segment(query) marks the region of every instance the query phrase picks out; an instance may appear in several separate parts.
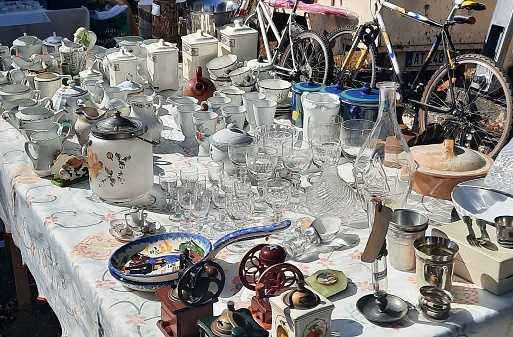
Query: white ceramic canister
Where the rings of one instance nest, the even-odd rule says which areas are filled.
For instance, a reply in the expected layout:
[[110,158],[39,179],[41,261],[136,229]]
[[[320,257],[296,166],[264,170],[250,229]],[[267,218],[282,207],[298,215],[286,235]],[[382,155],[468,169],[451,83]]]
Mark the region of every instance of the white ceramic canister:
[[150,76],[150,81],[154,90],[158,92],[164,90],[178,90],[179,85],[178,74],[178,49],[175,44],[165,42],[161,39],[156,43],[151,43],[146,46],[147,54],[147,69]]
[[151,188],[153,184],[153,153],[152,144],[147,135],[147,125],[140,119],[133,117],[121,117],[118,112],[112,117],[100,120],[92,125],[87,144],[87,153],[90,187],[92,192],[102,199],[108,202],[123,202],[135,200],[144,196]]
[[301,96],[301,103],[303,110],[303,140],[308,141],[308,123],[310,116],[315,116],[318,118],[328,121],[332,116],[336,116],[339,114],[340,102],[339,97],[334,94],[314,92],[304,92]]
[[197,66],[201,66],[201,68],[206,70],[206,65],[209,61],[218,56],[218,39],[200,30],[196,32],[181,37],[182,41],[183,73],[184,80],[187,81],[195,77]]
[[129,73],[133,75],[137,74],[137,57],[127,51],[123,46],[119,51],[107,54],[106,56],[108,65],[109,73],[110,86],[116,86],[125,80],[126,73]]
[[241,20],[234,20],[234,24],[228,24],[218,31],[218,34],[220,42],[218,45],[218,54],[223,55],[232,54],[237,55],[239,63],[256,58],[258,54],[258,31],[246,25],[245,26]]

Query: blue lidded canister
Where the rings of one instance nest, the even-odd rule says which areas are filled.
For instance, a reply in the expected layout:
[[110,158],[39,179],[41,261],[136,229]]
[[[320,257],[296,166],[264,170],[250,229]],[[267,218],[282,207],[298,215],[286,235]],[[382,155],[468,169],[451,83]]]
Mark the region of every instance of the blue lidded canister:
[[351,89],[342,91],[339,96],[342,104],[343,105],[342,116],[344,120],[353,119],[363,119],[376,121],[379,108],[379,91],[371,88],[369,84],[365,83],[363,87],[359,89]]
[[327,86],[320,83],[316,83],[313,79],[310,79],[305,82],[301,82],[293,84],[291,88],[292,92],[292,124],[298,127],[303,127],[303,112],[301,104],[301,94],[304,92],[318,92]]

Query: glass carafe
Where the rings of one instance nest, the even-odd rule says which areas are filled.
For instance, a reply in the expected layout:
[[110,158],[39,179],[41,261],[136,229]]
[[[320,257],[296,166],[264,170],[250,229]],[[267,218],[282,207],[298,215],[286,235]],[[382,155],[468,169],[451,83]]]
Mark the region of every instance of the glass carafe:
[[379,110],[376,122],[366,141],[360,150],[354,164],[354,174],[357,191],[363,207],[367,207],[369,198],[377,197],[382,198],[381,203],[392,209],[405,207],[408,196],[410,195],[416,166],[410,150],[400,130],[396,117],[396,91],[399,85],[394,82],[383,82],[378,84],[380,92],[379,97]]
[[358,207],[358,202],[356,193],[338,174],[337,164],[341,153],[341,147],[340,138],[328,137],[315,137],[311,142],[316,162],[320,163],[322,167],[321,175],[315,181],[312,186],[308,188],[306,198],[306,206],[309,212],[318,217],[328,215],[340,217],[344,222]]

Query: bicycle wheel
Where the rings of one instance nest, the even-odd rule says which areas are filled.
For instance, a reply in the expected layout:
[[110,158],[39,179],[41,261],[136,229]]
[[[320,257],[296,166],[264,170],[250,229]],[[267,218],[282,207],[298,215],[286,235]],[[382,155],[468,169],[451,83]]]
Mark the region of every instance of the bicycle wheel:
[[[512,106],[511,83],[504,71],[491,59],[479,54],[467,54],[456,57],[453,79],[448,78],[446,67],[442,67],[433,74],[426,87],[421,102],[438,107],[450,107],[454,101],[455,107],[450,113],[439,113],[420,109],[419,114],[420,131],[424,131],[429,123],[438,123],[443,126],[446,138],[454,139],[456,144],[485,153],[493,157],[498,153],[508,140],[512,125]],[[454,83],[454,100],[449,89],[449,80]]]
[[294,73],[290,74],[291,80],[295,82],[302,82],[306,81],[310,78],[319,83],[330,84],[333,68],[333,57],[331,51],[327,46],[327,41],[324,37],[313,31],[306,31],[298,34],[291,45],[289,44],[284,51],[280,61],[280,66],[289,69],[294,69],[292,58],[294,54],[296,67]]
[[[356,27],[350,26],[336,28],[327,36],[328,44],[331,48],[334,59],[334,65],[333,80],[342,82],[345,86],[353,88],[361,88],[364,83],[368,83],[374,88],[376,81],[377,57],[378,53],[375,45],[372,41],[367,47],[364,43],[360,44],[359,48],[355,51],[349,64],[349,68],[345,70],[341,69],[344,59],[352,44],[353,37],[356,31]],[[367,52],[360,68],[354,69],[363,52]]]

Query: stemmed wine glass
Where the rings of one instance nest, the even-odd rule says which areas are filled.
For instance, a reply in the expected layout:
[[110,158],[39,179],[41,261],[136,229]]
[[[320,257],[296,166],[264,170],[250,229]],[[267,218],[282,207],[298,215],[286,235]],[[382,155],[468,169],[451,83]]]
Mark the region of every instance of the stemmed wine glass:
[[182,187],[194,187],[195,184],[198,180],[199,175],[198,168],[195,166],[190,165],[180,168],[180,178]]
[[247,149],[255,143],[254,137],[248,138],[248,141],[241,142],[239,138],[235,137],[228,141],[228,155],[230,160],[236,168],[236,172],[237,176],[243,178],[247,176],[246,153]]
[[211,200],[211,192],[206,190],[201,191],[203,192],[197,192],[191,200],[190,211],[196,222],[196,226],[192,229],[196,231],[196,232],[205,236],[210,239],[212,230],[211,229],[207,230],[204,226],[204,221],[209,211]]
[[224,171],[224,162],[220,161],[221,162],[212,161],[207,164],[208,176],[209,182],[211,183],[212,187],[213,190],[220,187],[219,186],[221,176]]
[[282,158],[285,168],[291,172],[292,176],[292,202],[296,204],[300,204],[301,191],[300,187],[301,181],[301,174],[306,172],[312,163],[313,157],[313,151],[310,142],[297,140],[290,142],[285,142],[282,146],[282,151],[283,155]]
[[373,121],[362,119],[350,119],[342,122],[341,131],[341,140],[342,152],[345,158],[352,163],[354,163],[362,145],[364,144],[370,133],[375,124]]
[[178,186],[178,176],[176,172],[159,172],[159,184],[164,192],[165,194],[166,208],[163,210],[166,212],[174,212],[174,204],[173,200]]
[[258,197],[255,201],[255,211],[265,212],[267,209],[263,193],[265,186],[265,182],[273,176],[277,164],[278,156],[278,151],[273,147],[268,147],[260,146],[256,144],[247,149],[246,156],[246,162],[248,170],[257,180]]
[[255,132],[255,136],[259,145],[276,149],[277,153],[277,163],[276,167],[277,177],[279,177],[281,172],[280,172],[283,167],[282,156],[282,144],[286,142],[292,142],[296,137],[296,133],[297,131],[295,127],[285,125],[277,124],[267,124],[258,126]]
[[288,204],[290,200],[291,196],[292,188],[292,184],[287,180],[280,178],[274,178],[266,181],[266,185],[264,189],[264,196],[267,203],[273,211],[273,217],[268,221],[271,223],[279,223],[282,219],[282,211]]
[[197,229],[195,225],[191,222],[191,206],[192,202],[195,197],[197,192],[194,187],[187,186],[183,186],[177,191],[177,195],[178,203],[181,208],[183,214],[183,218],[184,224],[180,226],[180,230],[186,232],[193,232]]

